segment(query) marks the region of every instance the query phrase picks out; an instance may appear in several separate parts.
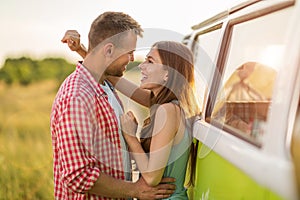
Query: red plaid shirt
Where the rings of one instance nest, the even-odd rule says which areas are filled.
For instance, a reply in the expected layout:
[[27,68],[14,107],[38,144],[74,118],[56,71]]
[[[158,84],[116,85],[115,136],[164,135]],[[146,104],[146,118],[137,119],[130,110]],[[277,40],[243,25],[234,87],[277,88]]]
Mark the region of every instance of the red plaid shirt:
[[54,164],[54,181],[55,199],[111,199],[93,195],[87,193],[93,186],[101,172],[116,178],[124,180],[121,146],[118,131],[118,123],[114,111],[108,102],[107,97],[100,85],[82,65],[78,64],[76,69],[64,82],[60,88],[53,104],[51,116],[51,131],[53,148]]

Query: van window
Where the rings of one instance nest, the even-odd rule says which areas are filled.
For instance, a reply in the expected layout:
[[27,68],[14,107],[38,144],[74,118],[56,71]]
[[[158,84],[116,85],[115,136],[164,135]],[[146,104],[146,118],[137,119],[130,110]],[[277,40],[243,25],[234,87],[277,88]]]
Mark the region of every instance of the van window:
[[196,37],[193,46],[193,50],[195,61],[195,70],[196,88],[196,92],[199,99],[200,106],[203,112],[203,107],[206,102],[206,97],[208,89],[210,85],[213,73],[215,70],[215,62],[217,51],[221,41],[221,25],[216,26],[200,32]]
[[229,40],[228,48],[226,50],[225,61],[222,67],[219,83],[216,100],[212,111],[210,120],[227,131],[256,145],[261,146],[261,138],[263,134],[262,126],[267,123],[268,115],[268,111],[271,106],[273,88],[277,73],[280,61],[281,61],[286,41],[286,37],[290,15],[289,14],[289,9],[284,9],[270,14],[238,23],[229,25],[230,34],[228,34]]

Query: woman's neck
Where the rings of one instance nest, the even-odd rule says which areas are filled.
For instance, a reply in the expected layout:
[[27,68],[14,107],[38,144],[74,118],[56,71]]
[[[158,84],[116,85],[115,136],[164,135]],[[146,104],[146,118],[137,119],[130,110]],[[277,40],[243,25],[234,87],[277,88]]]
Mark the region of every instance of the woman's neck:
[[151,90],[155,98],[156,97],[157,97],[160,92],[162,91],[163,87],[163,86],[159,87],[158,87]]

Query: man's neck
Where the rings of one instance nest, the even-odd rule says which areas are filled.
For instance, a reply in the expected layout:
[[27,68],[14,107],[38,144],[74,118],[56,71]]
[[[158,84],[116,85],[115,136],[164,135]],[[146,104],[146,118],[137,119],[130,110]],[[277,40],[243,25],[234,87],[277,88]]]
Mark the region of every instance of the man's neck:
[[90,73],[92,76],[98,83],[103,84],[104,84],[105,76],[106,78],[105,73],[105,67],[100,67],[102,66],[95,64],[97,63],[89,62],[88,60],[84,60],[82,64]]

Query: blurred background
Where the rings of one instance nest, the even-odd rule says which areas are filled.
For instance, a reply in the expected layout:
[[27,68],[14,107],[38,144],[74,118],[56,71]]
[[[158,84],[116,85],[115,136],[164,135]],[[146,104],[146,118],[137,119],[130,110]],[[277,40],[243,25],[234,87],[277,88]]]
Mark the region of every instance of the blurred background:
[[[139,22],[145,30],[145,36],[147,44],[140,40],[136,55],[137,62],[131,63],[127,70],[135,71],[128,77],[138,83],[138,72],[135,67],[143,56],[149,45],[154,41],[165,39],[181,41],[183,37],[191,31],[190,27],[222,11],[241,0],[208,0],[163,1],[155,0],[149,1],[129,0],[125,1],[117,0],[91,0],[87,1],[77,0],[54,0],[50,1],[38,0],[19,1],[15,0],[0,0],[0,26],[2,27],[0,35],[0,142],[0,199],[31,199],[53,199],[52,149],[49,122],[52,103],[59,87],[64,78],[74,70],[76,62],[81,59],[76,53],[69,51],[67,46],[59,42],[67,29],[77,29],[81,35],[83,44],[87,45],[87,36],[91,22],[100,14],[105,11],[122,11],[129,14]],[[126,109],[134,109],[129,99],[123,99]]]

